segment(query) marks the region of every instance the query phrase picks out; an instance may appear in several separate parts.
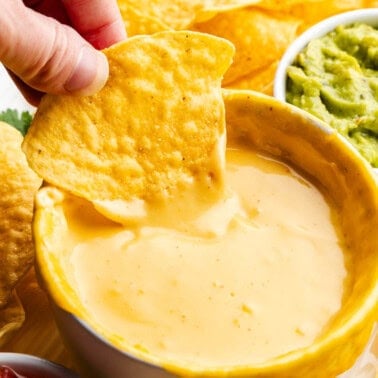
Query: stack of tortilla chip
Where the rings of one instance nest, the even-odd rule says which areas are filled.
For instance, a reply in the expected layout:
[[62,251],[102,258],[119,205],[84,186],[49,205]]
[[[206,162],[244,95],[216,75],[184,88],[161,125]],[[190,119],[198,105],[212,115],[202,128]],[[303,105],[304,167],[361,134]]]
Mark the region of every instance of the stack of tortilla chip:
[[19,131],[6,123],[0,122],[0,173],[1,177],[0,196],[0,262],[1,266],[0,273],[0,346],[7,342],[12,335],[23,324],[25,316],[23,308],[18,298],[16,291],[17,284],[33,265],[34,255],[34,250],[32,239],[31,225],[33,212],[34,195],[41,184],[41,180],[29,167],[21,148],[23,138]]
[[172,1],[164,0],[118,0],[119,5],[128,35],[147,34],[169,29],[185,29],[201,31],[225,38],[232,42],[236,48],[235,60],[223,79],[223,86],[228,88],[251,89],[263,92],[272,95],[274,74],[279,60],[288,46],[298,35],[318,21],[335,14],[359,8],[378,6],[378,0],[285,0],[281,1],[277,0],[176,0]]

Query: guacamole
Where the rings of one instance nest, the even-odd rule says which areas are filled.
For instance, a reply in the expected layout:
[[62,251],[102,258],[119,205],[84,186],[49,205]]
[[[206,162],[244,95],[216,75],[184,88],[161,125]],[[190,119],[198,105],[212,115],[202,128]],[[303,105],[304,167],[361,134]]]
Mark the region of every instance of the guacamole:
[[368,25],[356,23],[344,26],[340,26],[322,38],[313,40],[297,57],[293,63],[288,69],[287,89],[286,98],[288,102],[306,110],[329,124],[350,141],[369,162],[374,167],[378,167],[378,29]]

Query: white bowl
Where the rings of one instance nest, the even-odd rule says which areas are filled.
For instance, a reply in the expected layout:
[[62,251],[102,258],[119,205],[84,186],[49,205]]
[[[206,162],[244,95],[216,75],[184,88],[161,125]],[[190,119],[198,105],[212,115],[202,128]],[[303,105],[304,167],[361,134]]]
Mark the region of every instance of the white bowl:
[[308,29],[296,39],[294,41],[288,48],[282,57],[276,71],[274,83],[274,97],[282,101],[286,101],[286,75],[287,67],[291,65],[300,51],[304,49],[310,41],[321,37],[329,33],[339,25],[344,25],[359,22],[375,26],[378,26],[378,8],[364,8],[339,14],[323,20]]
[[62,366],[41,358],[34,356],[26,354],[20,353],[0,353],[0,366],[6,366],[13,369],[17,373],[23,376],[33,378],[80,378],[77,374],[69,370]]

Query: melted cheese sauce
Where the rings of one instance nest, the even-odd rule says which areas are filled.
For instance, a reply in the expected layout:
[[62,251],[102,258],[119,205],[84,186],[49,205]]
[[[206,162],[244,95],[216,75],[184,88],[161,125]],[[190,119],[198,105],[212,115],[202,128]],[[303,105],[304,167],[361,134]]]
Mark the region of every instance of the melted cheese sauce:
[[88,216],[75,201],[66,201],[64,205],[69,231],[65,238],[67,260],[63,264],[71,283],[88,310],[88,322],[119,347],[163,364],[176,363],[201,367],[218,367],[262,362],[297,348],[309,345],[321,332],[340,307],[343,294],[343,282],[346,276],[343,252],[329,205],[315,187],[282,164],[242,149],[228,149],[227,154],[227,181],[232,195],[197,221],[194,228],[207,227],[215,232],[201,233],[155,227],[129,229]]

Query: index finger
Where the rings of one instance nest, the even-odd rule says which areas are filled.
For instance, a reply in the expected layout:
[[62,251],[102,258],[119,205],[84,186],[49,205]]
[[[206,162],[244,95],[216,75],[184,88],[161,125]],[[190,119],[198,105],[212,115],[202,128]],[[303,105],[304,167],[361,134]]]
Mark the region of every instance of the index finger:
[[62,0],[73,27],[90,43],[97,49],[102,49],[107,47],[126,38],[126,33],[124,24],[116,0]]

